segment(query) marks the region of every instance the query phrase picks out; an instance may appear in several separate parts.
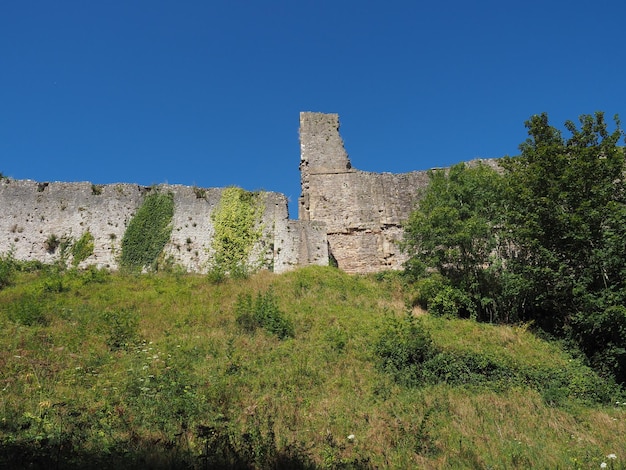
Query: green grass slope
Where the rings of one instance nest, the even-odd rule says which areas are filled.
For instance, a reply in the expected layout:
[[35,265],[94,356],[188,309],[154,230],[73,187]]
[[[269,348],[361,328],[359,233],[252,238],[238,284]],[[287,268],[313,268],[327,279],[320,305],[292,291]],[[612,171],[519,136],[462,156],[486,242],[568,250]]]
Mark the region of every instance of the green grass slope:
[[[539,339],[522,326],[496,326],[465,320],[435,318],[425,314],[410,318],[405,311],[407,293],[398,275],[350,276],[330,268],[311,267],[280,275],[264,272],[246,279],[212,284],[204,277],[172,274],[138,275],[110,274],[93,270],[58,273],[51,269],[19,273],[13,284],[0,290],[0,468],[469,468],[601,468],[626,468],[626,400],[612,384],[606,382],[558,345]],[[416,364],[411,351],[416,331],[424,335],[429,352]],[[389,369],[382,359],[382,350],[395,366]]]

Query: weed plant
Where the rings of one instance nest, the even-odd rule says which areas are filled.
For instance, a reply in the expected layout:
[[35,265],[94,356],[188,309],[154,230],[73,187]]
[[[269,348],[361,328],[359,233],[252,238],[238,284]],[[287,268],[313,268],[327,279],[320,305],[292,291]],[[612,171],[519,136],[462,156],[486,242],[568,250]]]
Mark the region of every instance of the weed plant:
[[11,252],[4,254],[0,255],[0,289],[1,289],[12,284],[14,277],[16,269],[16,262]]
[[87,230],[72,246],[70,250],[72,255],[72,266],[76,267],[82,262],[86,260],[89,256],[93,255],[94,249],[94,238],[92,234]]
[[294,336],[294,328],[293,324],[278,307],[277,300],[271,289],[264,293],[259,292],[254,303],[250,293],[240,294],[237,300],[235,316],[237,323],[241,326],[244,331],[253,332],[258,328],[262,328],[282,339]]
[[[248,278],[212,284],[203,276],[158,273],[142,275],[89,270],[15,269],[13,283],[0,290],[0,468],[280,468],[599,468],[602,462],[625,469],[626,399],[614,384],[606,383],[559,344],[536,337],[524,326],[495,326],[464,320],[424,315],[414,319],[405,313],[413,295],[396,276],[349,276],[331,268],[311,267],[280,275],[262,272]],[[276,315],[291,322],[293,334],[283,337],[261,323],[246,327],[258,314],[259,319]],[[63,289],[46,289],[56,279]]]

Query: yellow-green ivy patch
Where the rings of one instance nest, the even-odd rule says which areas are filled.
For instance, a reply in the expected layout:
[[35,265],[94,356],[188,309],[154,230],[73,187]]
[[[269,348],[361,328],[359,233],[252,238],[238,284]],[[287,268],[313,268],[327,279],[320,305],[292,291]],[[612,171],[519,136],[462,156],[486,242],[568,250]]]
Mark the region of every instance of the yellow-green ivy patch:
[[250,267],[249,259],[255,244],[261,238],[262,229],[259,225],[263,212],[263,207],[259,200],[258,193],[252,193],[236,187],[230,187],[223,190],[219,203],[211,216],[214,228],[214,234],[211,245],[212,255],[210,269],[213,274],[223,275],[228,273],[232,276],[245,276]]

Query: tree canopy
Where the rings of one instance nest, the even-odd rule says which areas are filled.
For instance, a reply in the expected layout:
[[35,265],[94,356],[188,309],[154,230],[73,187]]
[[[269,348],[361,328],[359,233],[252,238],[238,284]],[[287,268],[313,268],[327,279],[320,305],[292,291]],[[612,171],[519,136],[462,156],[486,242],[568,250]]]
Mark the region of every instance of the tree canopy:
[[404,247],[410,255],[406,271],[415,278],[423,278],[436,271],[445,281],[445,291],[458,314],[470,314],[481,320],[508,322],[517,321],[531,322],[548,333],[573,341],[598,369],[622,382],[626,380],[626,205],[624,148],[619,146],[625,134],[616,115],[614,130],[610,131],[603,113],[580,116],[578,125],[569,120],[564,124],[570,136],[564,139],[561,131],[550,125],[547,114],[532,116],[526,123],[529,137],[520,147],[521,155],[500,160],[500,172],[485,165],[458,165],[449,169],[430,172],[431,181],[418,206],[406,224]]

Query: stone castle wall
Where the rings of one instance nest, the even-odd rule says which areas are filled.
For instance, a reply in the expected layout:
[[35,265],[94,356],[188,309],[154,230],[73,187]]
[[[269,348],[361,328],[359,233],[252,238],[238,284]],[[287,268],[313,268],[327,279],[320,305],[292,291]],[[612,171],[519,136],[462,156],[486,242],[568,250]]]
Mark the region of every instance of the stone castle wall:
[[[353,168],[339,133],[339,118],[337,114],[302,112],[300,116],[301,172],[302,193],[299,199],[299,220],[289,220],[287,200],[283,194],[261,192],[264,209],[261,224],[263,234],[252,255],[256,260],[263,252],[266,265],[279,272],[310,264],[326,265],[333,259],[344,272],[364,273],[401,268],[406,258],[398,246],[403,234],[402,226],[417,203],[421,190],[428,185],[428,172],[422,171],[399,174],[365,172]],[[3,178],[0,182],[0,254],[11,252],[19,260],[37,260],[48,263],[58,260],[59,253],[46,250],[46,241],[51,235],[76,239],[88,230],[94,237],[94,254],[82,264],[117,269],[123,236],[128,224],[151,188],[128,184],[115,184],[96,186],[89,183],[41,183]],[[175,206],[171,239],[163,251],[174,263],[191,272],[205,272],[209,266],[213,228],[211,213],[218,205],[223,189],[203,189],[173,185],[161,185],[159,189],[173,193]]]
[[[18,260],[36,260],[51,264],[60,258],[59,250],[49,251],[46,242],[50,237],[79,239],[87,230],[94,236],[94,253],[82,263],[117,270],[122,240],[127,226],[151,188],[128,184],[116,184],[97,186],[87,183],[42,183],[26,180],[12,180],[4,178],[0,182],[0,254],[11,252]],[[277,193],[265,192],[261,194],[264,208],[262,221],[263,233],[253,256],[265,253],[265,263],[277,272],[285,271],[297,266],[309,264],[328,264],[328,256],[326,236],[323,224],[289,220],[286,196]],[[197,188],[173,185],[161,185],[158,190],[171,192],[174,196],[173,234],[163,252],[176,264],[191,272],[205,272],[208,268],[213,227],[210,215],[219,202],[223,189],[207,189],[199,192]]]
[[414,208],[420,192],[428,183],[427,171],[419,171],[402,174],[372,173],[353,169],[339,133],[339,115],[306,112],[300,114],[301,174],[302,194],[299,201],[299,219],[321,222],[326,225],[330,253],[342,270],[354,273],[376,272],[386,269],[400,269],[406,258],[398,246],[403,234],[402,225]]

